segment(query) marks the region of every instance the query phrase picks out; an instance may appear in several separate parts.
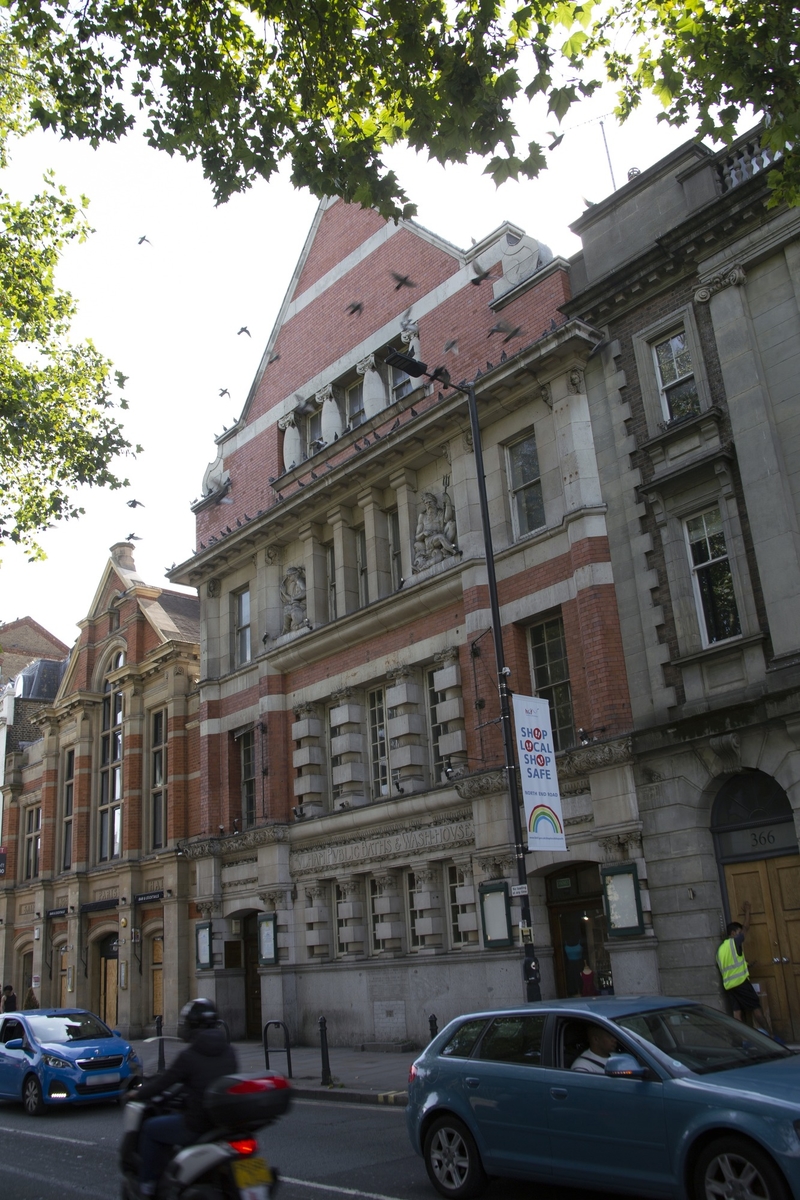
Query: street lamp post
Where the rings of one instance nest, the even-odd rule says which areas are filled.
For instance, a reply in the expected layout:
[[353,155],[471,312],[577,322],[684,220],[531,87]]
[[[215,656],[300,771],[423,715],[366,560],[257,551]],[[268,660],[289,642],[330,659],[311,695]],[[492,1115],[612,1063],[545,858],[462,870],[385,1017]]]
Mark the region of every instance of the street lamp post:
[[485,550],[486,567],[500,706],[500,718],[510,802],[516,864],[521,903],[521,934],[524,948],[523,977],[528,1002],[541,999],[538,961],[535,956],[522,831],[518,782],[508,683],[510,669],[505,665],[501,622],[480,430],[474,386],[471,382],[462,385],[454,384],[444,372],[428,372],[426,364],[391,349],[386,353],[386,362],[417,378],[423,375],[429,379],[438,380],[466,396],[470,421]]

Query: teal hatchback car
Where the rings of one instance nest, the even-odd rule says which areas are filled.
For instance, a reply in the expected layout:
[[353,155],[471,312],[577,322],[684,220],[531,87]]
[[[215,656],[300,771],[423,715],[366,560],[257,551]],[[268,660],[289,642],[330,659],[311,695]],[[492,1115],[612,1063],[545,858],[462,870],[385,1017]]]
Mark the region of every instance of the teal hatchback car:
[[516,1009],[471,1013],[451,1022],[412,1065],[409,1078],[408,1129],[414,1149],[423,1156],[430,1181],[442,1196],[455,1200],[481,1195],[491,1175],[681,1200],[800,1200],[800,1057],[768,1037],[708,1007],[681,999],[641,997],[542,1002]]

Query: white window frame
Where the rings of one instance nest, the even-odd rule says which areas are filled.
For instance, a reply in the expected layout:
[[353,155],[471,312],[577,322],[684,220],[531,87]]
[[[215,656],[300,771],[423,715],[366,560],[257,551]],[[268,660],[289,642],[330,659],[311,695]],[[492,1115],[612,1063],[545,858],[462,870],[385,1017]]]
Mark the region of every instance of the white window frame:
[[700,413],[711,407],[711,396],[697,323],[692,306],[686,305],[669,313],[633,335],[632,340],[642,398],[649,435],[653,438],[664,431],[664,426],[673,424],[663,406],[660,378],[655,356],[655,346],[682,329],[685,333],[698,395]]
[[391,395],[391,403],[395,402],[406,397],[414,390],[417,385],[415,380],[400,368],[395,366],[390,366]]
[[[736,574],[733,567],[732,557],[726,534],[724,515],[720,503],[714,503],[705,507],[699,512],[684,518],[682,522],[687,556],[692,582],[692,588],[701,640],[704,649],[732,642],[742,637],[742,609],[736,586]],[[739,628],[736,633],[724,638],[710,639],[709,632],[698,573],[722,561],[727,562]],[[715,509],[718,515],[722,534],[725,544],[725,554],[698,565],[693,564],[692,543],[689,531],[690,522],[704,518]]]
[[345,388],[345,412],[346,424],[351,430],[355,430],[363,424],[366,419],[364,408],[364,382],[363,377]]
[[397,508],[386,510],[392,586],[394,591],[399,590],[403,583],[401,542],[399,512]]
[[[242,666],[252,661],[252,600],[250,584],[233,592],[234,643],[235,659],[236,666]],[[247,597],[246,614],[244,610],[244,597]]]
[[[650,344],[659,392],[664,423],[669,423],[685,419],[690,416],[699,415],[701,405],[689,336],[685,327],[682,323],[662,336],[656,337]],[[689,355],[691,366],[691,370],[670,381],[664,380],[657,353],[658,347],[672,341],[683,334],[686,350]],[[693,413],[674,415],[671,410],[669,398],[669,393],[674,389],[689,380],[694,382],[697,401],[697,411]]]

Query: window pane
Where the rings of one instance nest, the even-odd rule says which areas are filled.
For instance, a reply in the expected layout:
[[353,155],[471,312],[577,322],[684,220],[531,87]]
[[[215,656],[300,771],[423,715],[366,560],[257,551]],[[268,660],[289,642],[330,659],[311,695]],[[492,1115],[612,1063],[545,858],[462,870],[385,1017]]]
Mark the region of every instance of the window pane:
[[679,383],[665,391],[670,418],[674,419],[699,413],[700,405],[696,384],[693,377]]
[[107,808],[100,813],[99,836],[99,856],[100,860],[104,860],[108,858],[108,841],[109,819],[109,811]]
[[384,711],[384,698],[383,689],[369,692],[370,742],[372,785],[373,798],[389,795],[389,772]]
[[560,750],[575,743],[575,734],[566,643],[562,618],[560,616],[533,626],[530,633],[536,695],[549,700],[555,750]]
[[458,1028],[441,1052],[442,1056],[461,1058],[469,1057],[479,1037],[486,1025],[486,1019],[476,1019],[467,1022]]
[[152,802],[152,844],[153,848],[158,848],[164,846],[163,811],[163,795],[160,791],[153,795]]
[[121,807],[117,806],[112,809],[112,847],[111,856],[115,858],[121,856]]
[[153,714],[153,725],[152,742],[154,746],[162,745],[164,738],[164,714],[161,710]]
[[713,563],[697,572],[709,643],[739,635],[741,631],[730,566],[727,560]]
[[349,387],[347,394],[347,421],[352,429],[357,428],[364,420],[363,393],[363,381]]
[[540,474],[535,436],[531,435],[509,448],[512,486],[515,489],[538,478]]
[[516,493],[517,515],[520,534],[526,533],[542,527],[545,523],[545,516],[541,485],[538,481]]
[[545,1020],[544,1016],[501,1017],[495,1019],[481,1042],[479,1057],[485,1059],[534,1066],[540,1065],[542,1036]]
[[68,821],[64,823],[63,855],[62,862],[62,870],[68,870],[71,868],[72,847],[72,821]]
[[239,626],[249,625],[250,621],[250,596],[249,589],[238,594],[237,601],[237,622]]

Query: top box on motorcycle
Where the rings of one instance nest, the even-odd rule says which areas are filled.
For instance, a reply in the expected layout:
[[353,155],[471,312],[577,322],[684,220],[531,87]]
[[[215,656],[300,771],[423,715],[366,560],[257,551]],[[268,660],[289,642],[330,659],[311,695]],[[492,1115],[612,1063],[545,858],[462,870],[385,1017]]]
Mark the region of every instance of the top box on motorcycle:
[[280,1074],[266,1071],[258,1076],[239,1074],[224,1076],[213,1082],[205,1091],[203,1106],[216,1125],[239,1130],[260,1128],[288,1111],[291,1101],[291,1090],[288,1081]]

